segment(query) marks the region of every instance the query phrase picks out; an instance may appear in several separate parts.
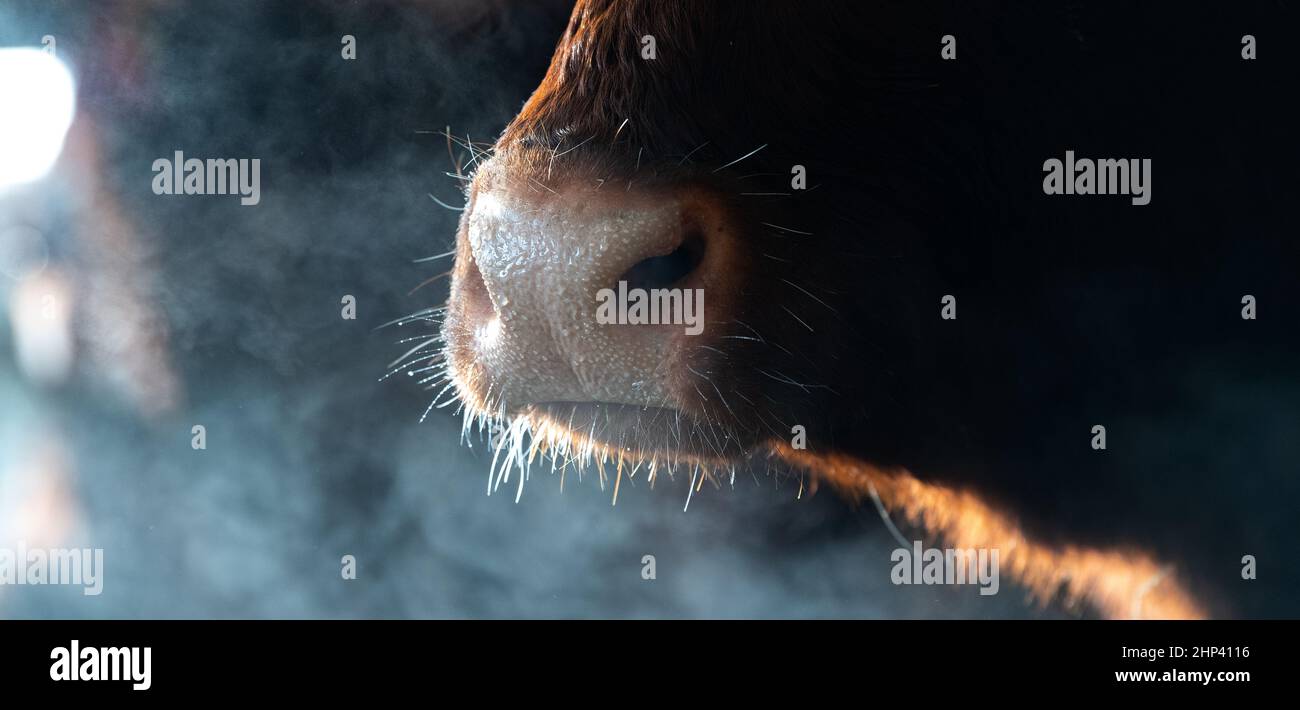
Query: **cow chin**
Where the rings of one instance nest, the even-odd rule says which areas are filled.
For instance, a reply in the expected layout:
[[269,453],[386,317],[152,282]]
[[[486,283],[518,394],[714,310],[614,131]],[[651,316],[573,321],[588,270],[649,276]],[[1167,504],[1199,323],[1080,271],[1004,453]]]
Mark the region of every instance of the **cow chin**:
[[[753,452],[769,448],[765,440],[739,433],[745,430],[735,424],[685,409],[593,401],[556,401],[524,405],[513,413],[471,405],[464,408],[466,430],[475,425],[491,434],[490,445],[494,452],[493,481],[509,480],[509,469],[516,467],[526,472],[537,460],[549,461],[549,469],[597,469],[603,482],[609,473],[634,479],[641,470],[652,485],[659,475],[680,473],[712,479],[734,469]],[[457,379],[461,402],[483,402],[481,392],[470,391]]]
[[542,439],[562,453],[589,454],[592,458],[621,459],[634,465],[647,464],[653,460],[661,460],[672,467],[681,463],[717,466],[727,466],[742,458],[756,442],[741,440],[727,424],[676,409],[601,402],[547,402],[527,407],[521,416],[527,423],[531,437]]

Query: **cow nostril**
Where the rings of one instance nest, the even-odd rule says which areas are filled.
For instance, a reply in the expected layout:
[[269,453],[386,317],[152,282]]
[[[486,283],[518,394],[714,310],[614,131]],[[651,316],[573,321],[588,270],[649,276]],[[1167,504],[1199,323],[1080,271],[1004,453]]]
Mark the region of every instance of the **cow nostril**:
[[705,245],[703,237],[698,230],[692,230],[678,247],[669,254],[648,258],[636,264],[620,277],[621,282],[626,280],[628,289],[637,288],[649,289],[670,287],[693,273],[703,259]]

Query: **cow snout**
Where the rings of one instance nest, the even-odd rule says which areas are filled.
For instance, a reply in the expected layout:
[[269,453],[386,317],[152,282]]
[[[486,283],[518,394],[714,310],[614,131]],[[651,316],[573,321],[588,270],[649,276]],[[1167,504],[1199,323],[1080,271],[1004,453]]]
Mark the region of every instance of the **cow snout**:
[[480,410],[512,416],[536,406],[594,403],[683,411],[691,409],[690,372],[707,372],[708,344],[718,323],[727,321],[735,288],[733,229],[720,203],[701,190],[666,189],[643,192],[583,185],[554,190],[481,188],[475,191],[460,232],[446,331],[450,370]]

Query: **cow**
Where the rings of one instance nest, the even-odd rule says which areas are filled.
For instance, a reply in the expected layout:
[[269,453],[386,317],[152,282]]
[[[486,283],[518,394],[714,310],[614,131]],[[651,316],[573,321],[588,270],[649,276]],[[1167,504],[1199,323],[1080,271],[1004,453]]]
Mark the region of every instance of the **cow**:
[[[624,477],[685,476],[690,494],[762,461],[896,514],[961,548],[999,547],[1005,568],[1039,600],[1112,618],[1271,615],[1295,572],[1279,570],[1271,582],[1243,580],[1242,561],[1263,554],[1293,521],[1252,519],[1252,511],[1296,492],[1294,447],[1277,439],[1296,425],[1296,292],[1283,264],[1300,263],[1282,230],[1283,185],[1294,182],[1270,156],[1287,138],[1295,114],[1270,87],[1283,84],[1284,62],[1245,61],[1223,10],[1126,10],[1124,18],[1052,7],[972,8],[960,3],[758,2],[744,3],[578,0],[542,81],[489,151],[474,147],[441,336],[441,385],[472,423],[501,427],[492,486],[545,455],[562,466],[595,465],[617,494]],[[1052,193],[1045,177],[1067,155],[1146,161],[1146,203],[1124,196]],[[679,322],[635,323],[597,318],[602,297],[637,292],[702,294],[702,330],[694,335]],[[1246,297],[1273,312],[1245,318]],[[1157,27],[1170,39],[1156,46],[1144,34]]]

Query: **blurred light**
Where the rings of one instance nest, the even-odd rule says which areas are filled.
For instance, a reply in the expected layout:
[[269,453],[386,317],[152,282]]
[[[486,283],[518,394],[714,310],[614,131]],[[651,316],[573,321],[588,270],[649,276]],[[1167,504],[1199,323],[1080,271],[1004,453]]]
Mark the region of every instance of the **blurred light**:
[[16,356],[20,370],[32,380],[44,384],[58,384],[66,379],[73,362],[73,341],[71,321],[73,295],[67,281],[51,268],[20,281],[12,296],[9,306]]
[[0,470],[0,547],[10,547],[21,540],[31,547],[58,547],[63,545],[71,534],[81,525],[81,514],[73,485],[72,461],[62,436],[55,432],[36,429],[26,443]]
[[57,160],[74,113],[75,95],[73,78],[66,66],[51,54],[41,50],[26,48],[0,48],[0,126],[0,190],[38,179],[45,175]]

